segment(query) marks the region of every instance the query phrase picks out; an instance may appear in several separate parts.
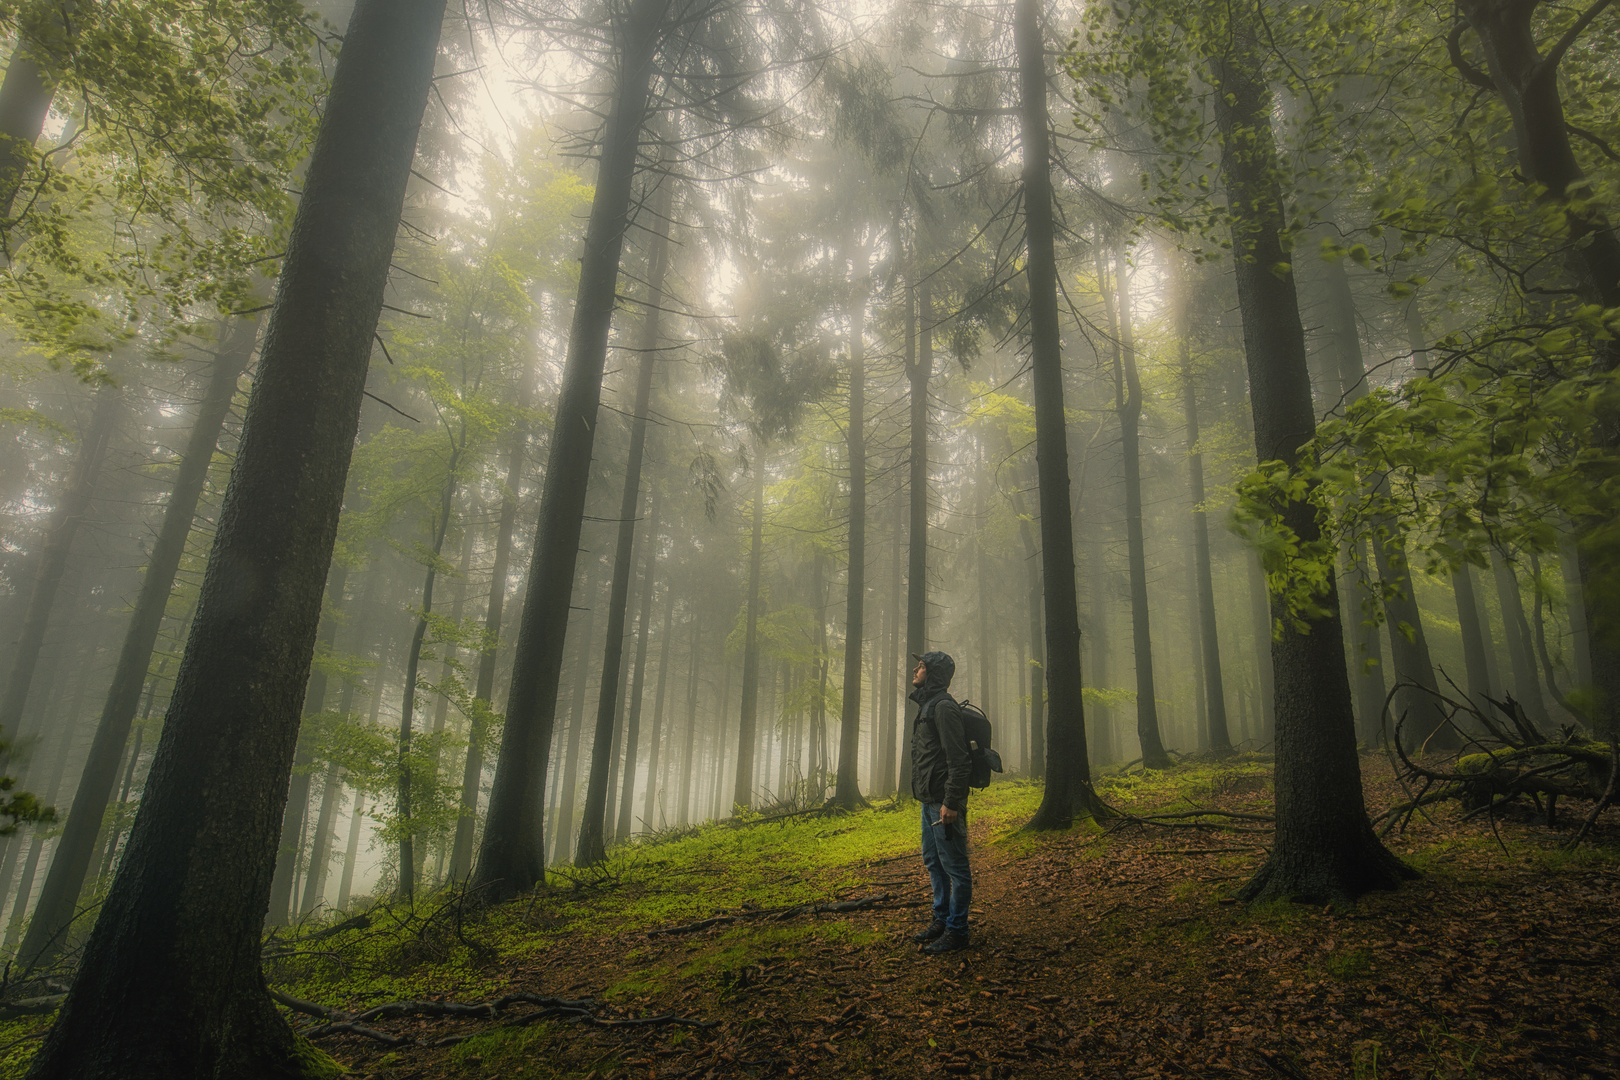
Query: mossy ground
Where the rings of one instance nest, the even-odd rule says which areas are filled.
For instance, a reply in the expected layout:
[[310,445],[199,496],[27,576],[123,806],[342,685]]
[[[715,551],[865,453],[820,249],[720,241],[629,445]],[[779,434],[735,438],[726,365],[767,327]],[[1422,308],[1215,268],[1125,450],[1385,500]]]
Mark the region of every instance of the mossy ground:
[[[275,984],[298,996],[353,1010],[396,999],[485,1000],[516,989],[598,1000],[607,1019],[670,1015],[719,1023],[710,1030],[667,1025],[605,1030],[554,1020],[504,1027],[524,1010],[489,1019],[406,1019],[374,1025],[414,1042],[392,1050],[354,1035],[319,1040],[356,1075],[388,1080],[679,1077],[1111,1077],[1190,1076],[1425,1077],[1603,1077],[1620,1075],[1619,812],[1607,815],[1592,846],[1564,853],[1573,820],[1554,832],[1532,819],[1462,821],[1455,807],[1438,807],[1390,843],[1424,878],[1344,911],[1279,903],[1241,907],[1229,895],[1259,865],[1270,837],[1263,831],[1133,828],[1104,834],[1090,823],[1056,835],[1019,832],[1040,801],[1038,785],[1007,780],[974,797],[970,831],[976,876],[974,947],[939,960],[920,957],[907,936],[927,915],[915,806],[882,806],[842,817],[712,825],[666,842],[622,847],[599,875],[558,881],[536,896],[479,915],[445,898],[406,912],[379,912],[373,928],[336,937],[268,969]],[[1270,762],[1254,757],[1102,779],[1098,790],[1111,806],[1134,813],[1201,806],[1265,813],[1271,805]],[[1382,758],[1364,757],[1369,805],[1379,809],[1403,798]],[[862,911],[777,917],[778,908],[887,895],[892,899]],[[25,1037],[40,1021],[15,1021],[0,1039]],[[690,933],[655,933],[718,917],[730,919]],[[14,1075],[31,1046],[11,1049]]]

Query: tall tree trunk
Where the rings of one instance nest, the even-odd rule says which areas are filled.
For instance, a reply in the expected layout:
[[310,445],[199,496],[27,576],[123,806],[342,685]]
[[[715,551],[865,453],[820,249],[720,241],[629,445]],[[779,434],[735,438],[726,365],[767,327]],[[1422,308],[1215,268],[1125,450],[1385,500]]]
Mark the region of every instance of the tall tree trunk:
[[1463,563],[1451,575],[1463,644],[1468,694],[1479,707],[1486,707],[1485,699],[1493,693],[1488,629],[1479,602],[1471,567]]
[[[927,280],[914,288],[917,310],[914,317],[909,311],[906,322],[906,356],[910,409],[909,454],[906,654],[926,652],[928,463],[928,387],[933,368],[931,288]],[[899,787],[904,798],[911,798],[911,733],[920,706],[907,697],[906,722],[901,744]]]
[[[1117,332],[1114,351],[1116,407],[1121,425],[1127,548],[1131,597],[1138,737],[1143,768],[1167,769],[1172,763],[1164,748],[1159,723],[1153,665],[1142,512],[1139,427],[1142,409],[1142,393],[1137,369],[1126,260],[1123,249],[1115,249],[1114,274],[1119,306],[1116,317],[1111,295],[1105,287],[1103,300]],[[1103,268],[1099,249],[1099,271]]]
[[[540,504],[537,529],[507,706],[507,718],[473,885],[489,903],[507,899],[544,882],[543,810],[547,769],[572,589],[582,527],[611,317],[617,301],[617,285],[640,134],[644,122],[652,64],[668,0],[633,0],[626,17],[614,28],[619,37],[617,80],[604,132],[592,209],[585,239],[576,305]],[[600,823],[593,846],[581,842],[581,854],[588,859],[600,849]],[[604,772],[595,815],[598,820],[606,797]]]
[[122,410],[122,392],[110,386],[97,391],[95,409],[83,436],[65,489],[58,504],[49,517],[4,692],[0,700],[0,732],[18,733],[45,635],[76,534],[88,513],[113,429]]
[[424,578],[420,611],[414,627],[406,659],[397,746],[398,771],[396,797],[396,813],[400,830],[398,854],[398,896],[408,903],[414,899],[417,870],[414,828],[412,743],[414,732],[415,702],[420,661],[432,609],[438,566],[447,534],[459,484],[458,466],[465,446],[466,431],[464,425],[459,439],[453,441],[446,468],[446,479],[441,491],[438,518],[433,524],[430,559]]
[[644,800],[642,817],[648,828],[656,828],[654,815],[656,799],[661,786],[659,771],[662,757],[663,725],[669,669],[672,625],[675,602],[675,591],[672,581],[667,589],[665,610],[660,638],[659,665],[651,727],[648,742],[650,748],[647,785]]
[[[486,710],[493,714],[492,700],[513,538],[524,465],[527,433],[522,422],[514,426],[506,452],[507,468],[498,523],[485,621],[485,646],[480,654],[474,690],[475,712],[469,719],[468,744],[464,761],[460,806],[448,875],[451,881],[465,881],[471,872],[473,847],[484,760],[483,749],[488,736]],[[526,409],[530,396],[528,379],[519,383],[518,406]]]
[[[635,517],[641,505],[641,480],[652,384],[659,338],[659,308],[663,300],[663,284],[667,263],[667,240],[663,231],[669,208],[668,188],[661,186],[657,201],[661,220],[654,222],[649,256],[647,313],[643,322],[628,453],[622,492],[597,715],[590,770],[575,862],[580,867],[593,865],[605,857],[605,813],[611,790],[610,777],[616,717],[635,536]],[[656,539],[649,530],[645,541],[650,548]],[[548,494],[551,474],[548,466]],[[643,589],[650,589],[650,578]]]
[[868,281],[867,253],[862,249],[849,311],[850,391],[846,438],[849,484],[848,556],[846,595],[846,618],[839,751],[833,803],[845,809],[853,809],[865,803],[858,786],[858,765],[864,629],[866,496],[866,448],[864,415],[866,390],[864,342]]
[[1493,550],[1491,557],[1502,615],[1504,633],[1513,679],[1514,696],[1529,718],[1544,731],[1550,730],[1550,719],[1541,689],[1541,680],[1534,657],[1529,623],[1524,611],[1520,584],[1513,565]]
[[1193,505],[1195,579],[1209,746],[1217,753],[1229,752],[1232,746],[1226,711],[1208,524],[1204,506],[1206,498],[1196,388],[1192,367],[1188,287],[1184,262],[1177,253],[1171,253],[1177,347],[1184,402],[1190,493]]
[[1274,741],[1276,730],[1276,684],[1272,653],[1272,641],[1274,630],[1269,603],[1269,592],[1265,574],[1257,553],[1249,553],[1246,560],[1249,582],[1250,616],[1255,636],[1256,650],[1256,666],[1260,711],[1260,742],[1269,744]]
[[[1382,599],[1395,678],[1408,688],[1398,693],[1397,712],[1407,716],[1410,744],[1452,749],[1459,745],[1456,731],[1446,720],[1438,698],[1438,686],[1409,569],[1405,540],[1394,521],[1379,517],[1370,542],[1379,579],[1378,591]],[[1329,298],[1329,326],[1339,369],[1340,386],[1346,406],[1365,396],[1368,388],[1353,296],[1342,260],[1328,261],[1325,276]],[[1376,496],[1388,484],[1380,480],[1373,491]]]
[[363,796],[356,790],[352,816],[343,869],[340,879],[339,893],[335,909],[341,912],[347,908],[352,893],[355,865],[358,855],[359,840],[364,820]]
[[194,622],[123,864],[101,909],[68,997],[29,1074],[37,1080],[95,1076],[189,1080],[222,1076],[284,1078],[330,1071],[318,1054],[297,1039],[266,993],[258,953],[281,816],[372,345],[443,19],[443,0],[357,0],[304,182],[232,474],[223,502]]
[[734,806],[752,807],[754,780],[752,767],[755,745],[758,702],[759,670],[758,622],[760,614],[764,500],[766,473],[765,449],[762,439],[756,439],[754,447],[754,475],[748,589],[746,601],[745,630],[739,738],[739,760],[733,795]]
[[235,321],[217,353],[209,385],[198,409],[151,555],[102,712],[75,795],[20,956],[30,966],[52,959],[63,945],[83,887],[147,675],[153,651],[217,443],[241,374],[249,362],[257,334],[258,319]]
[[700,685],[699,681],[702,623],[700,614],[694,613],[689,638],[689,664],[686,687],[686,727],[681,770],[678,823],[683,826],[689,824],[694,764],[694,753],[697,740],[696,719]]
[[[1298,897],[1311,900],[1350,900],[1373,888],[1390,888],[1413,873],[1388,852],[1374,833],[1365,810],[1337,596],[1329,574],[1326,594],[1317,600],[1321,613],[1301,629],[1280,598],[1272,602],[1282,632],[1271,641],[1276,690],[1276,841],[1269,858],[1239,893],[1244,900]],[[1234,36],[1224,53],[1214,58],[1216,116],[1223,143],[1222,167],[1232,222],[1232,240],[1258,458],[1261,462],[1280,460],[1292,467],[1316,427],[1304,338],[1291,269],[1280,241],[1284,218],[1270,118],[1272,98],[1264,81],[1259,45],[1252,33],[1253,5],[1234,10]],[[1315,507],[1303,497],[1286,505],[1282,521],[1306,544],[1321,536]]]
[[553,859],[560,862],[566,857],[568,844],[574,839],[574,822],[578,797],[578,770],[587,697],[588,679],[591,668],[588,658],[592,647],[596,611],[601,599],[595,577],[599,560],[593,556],[586,569],[582,594],[586,609],[575,651],[576,671],[559,795]]
[[633,830],[632,812],[640,734],[640,724],[654,585],[658,551],[659,493],[655,488],[651,497],[651,506],[645,538],[646,549],[642,577],[636,652],[631,674],[631,684],[625,729],[625,750],[622,788],[615,835],[621,841],[629,838]]
[[881,726],[878,795],[890,795],[895,791],[897,758],[898,704],[903,695],[900,658],[900,610],[901,560],[904,534],[898,511],[895,530],[892,539],[889,593],[885,606],[887,631],[884,641],[881,684],[882,704]]
[[1029,292],[1029,335],[1034,396],[1044,590],[1047,697],[1049,705],[1046,782],[1040,806],[1027,827],[1037,829],[1067,828],[1078,818],[1098,817],[1105,811],[1091,787],[1082,695],[1079,624],[1076,594],[1060,335],[1059,331],[1045,57],[1037,0],[1014,0],[1014,34],[1020,93],[1020,138],[1024,156],[1022,176]]
[[312,839],[310,859],[299,911],[306,915],[315,911],[323,899],[331,853],[333,820],[340,802],[343,785],[343,770],[335,764],[329,765]]
[[1043,658],[1041,563],[1029,516],[1025,511],[1021,493],[1015,490],[1013,496],[1014,513],[1018,516],[1020,536],[1025,550],[1028,627],[1030,658],[1029,680],[1030,718],[1028,732],[1030,777],[1039,779],[1045,776],[1045,666]]

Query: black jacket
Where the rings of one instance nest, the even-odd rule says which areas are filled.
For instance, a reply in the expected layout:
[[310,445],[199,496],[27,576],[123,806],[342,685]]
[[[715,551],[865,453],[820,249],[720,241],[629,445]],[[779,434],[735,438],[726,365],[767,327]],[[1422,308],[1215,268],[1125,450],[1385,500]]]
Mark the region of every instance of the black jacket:
[[912,795],[925,803],[941,803],[960,813],[966,812],[971,761],[959,706],[947,691],[955,668],[953,658],[943,652],[928,652],[920,658],[928,670],[923,686],[914,688],[908,697],[921,707],[912,728]]

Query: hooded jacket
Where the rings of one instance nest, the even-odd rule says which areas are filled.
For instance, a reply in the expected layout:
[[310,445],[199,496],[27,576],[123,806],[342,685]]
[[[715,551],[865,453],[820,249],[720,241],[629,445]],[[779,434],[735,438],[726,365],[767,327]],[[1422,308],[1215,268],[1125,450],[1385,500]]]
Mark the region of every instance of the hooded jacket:
[[927,652],[919,658],[926,668],[925,682],[907,695],[920,706],[912,728],[912,794],[918,800],[927,803],[941,803],[960,813],[966,812],[971,759],[963,726],[961,710],[948,690],[955,668],[954,660],[944,652]]

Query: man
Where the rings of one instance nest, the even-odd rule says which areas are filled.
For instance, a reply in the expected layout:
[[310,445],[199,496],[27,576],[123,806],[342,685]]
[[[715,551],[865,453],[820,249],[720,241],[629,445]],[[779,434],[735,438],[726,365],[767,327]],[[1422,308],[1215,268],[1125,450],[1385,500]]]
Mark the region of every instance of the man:
[[921,804],[921,850],[933,886],[933,918],[929,925],[912,936],[926,954],[937,955],[968,947],[968,917],[972,894],[972,880],[968,857],[966,809],[971,762],[960,708],[947,691],[956,665],[947,653],[932,651],[918,656],[909,697],[920,707],[912,728],[912,794]]

